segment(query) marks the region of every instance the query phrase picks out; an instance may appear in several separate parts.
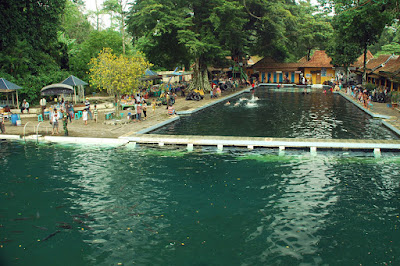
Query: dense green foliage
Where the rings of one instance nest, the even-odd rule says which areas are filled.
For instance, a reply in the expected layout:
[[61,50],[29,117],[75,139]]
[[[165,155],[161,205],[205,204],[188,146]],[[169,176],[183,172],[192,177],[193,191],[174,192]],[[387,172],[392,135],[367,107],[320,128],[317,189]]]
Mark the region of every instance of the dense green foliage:
[[334,0],[333,3],[336,13],[332,23],[335,30],[335,37],[328,52],[333,59],[333,64],[347,67],[355,61],[360,54],[364,54],[364,70],[363,81],[365,82],[366,78],[365,69],[367,51],[370,46],[376,43],[387,25],[391,25],[395,16],[398,12],[394,10],[391,1],[362,1]]
[[30,100],[35,100],[42,85],[47,85],[49,81],[57,80],[62,72],[62,67],[66,67],[67,61],[66,49],[63,44],[57,41],[57,32],[60,28],[61,16],[63,13],[66,0],[9,0],[0,2],[0,72],[1,76],[7,77],[12,81],[21,86],[20,94]]

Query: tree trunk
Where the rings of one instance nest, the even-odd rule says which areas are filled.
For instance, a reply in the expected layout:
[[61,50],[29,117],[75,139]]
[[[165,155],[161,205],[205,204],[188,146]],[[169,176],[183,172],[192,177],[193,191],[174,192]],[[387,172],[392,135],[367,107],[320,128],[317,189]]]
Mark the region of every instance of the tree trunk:
[[367,61],[366,63],[367,57],[367,45],[365,45],[364,48],[364,63],[363,70],[362,83],[365,87],[366,84],[366,67]]
[[97,3],[97,0],[95,0],[96,10],[96,15],[95,13],[96,17],[96,29],[98,32],[99,28],[99,11]]
[[190,85],[189,84],[188,90],[191,91],[195,89],[202,89],[205,91],[203,92],[208,92],[212,89],[208,78],[208,74],[207,67],[202,64],[200,59],[198,57],[195,62],[193,77],[193,78]]
[[121,96],[119,92],[116,93],[116,98],[114,102],[116,103],[114,103],[115,107],[114,105],[115,111],[115,116],[118,116],[119,114],[119,109],[121,98]]
[[120,3],[121,13],[121,29],[122,41],[122,45],[123,53],[125,56],[125,15],[124,11],[125,5],[123,5],[123,1],[121,0],[120,0],[119,5]]

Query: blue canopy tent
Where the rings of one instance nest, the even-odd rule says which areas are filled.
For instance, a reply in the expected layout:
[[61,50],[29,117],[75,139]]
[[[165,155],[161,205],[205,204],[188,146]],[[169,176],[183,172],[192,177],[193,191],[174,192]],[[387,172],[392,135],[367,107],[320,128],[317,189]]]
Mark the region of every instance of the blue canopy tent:
[[[19,105],[18,96],[18,92],[16,91],[20,89],[23,88],[3,78],[0,78],[0,92],[11,92],[15,91],[16,93],[16,97],[17,105],[16,104],[17,108]],[[9,100],[7,94],[7,104],[5,105],[8,105]],[[12,102],[14,106],[14,95],[12,95],[13,97]]]
[[76,77],[72,75],[68,77],[68,78],[61,82],[61,84],[64,84],[69,85],[74,87],[74,100],[76,104],[76,92],[75,87],[78,86],[81,90],[83,95],[83,99],[85,98],[84,95],[84,91],[83,87],[84,85],[88,85],[89,84]]
[[157,74],[157,73],[149,69],[147,69],[146,68],[145,73],[141,79],[140,77],[140,80],[145,81],[151,80],[162,79],[162,76]]

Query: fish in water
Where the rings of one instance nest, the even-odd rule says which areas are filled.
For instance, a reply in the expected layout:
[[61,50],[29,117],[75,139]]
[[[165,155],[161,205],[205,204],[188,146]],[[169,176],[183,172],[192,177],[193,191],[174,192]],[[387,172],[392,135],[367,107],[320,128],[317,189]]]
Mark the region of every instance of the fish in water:
[[140,203],[138,203],[134,205],[129,208],[131,210],[135,209],[139,204]]
[[48,230],[48,228],[34,225],[33,226],[41,230]]
[[57,222],[59,225],[56,227],[66,229],[71,229],[72,227],[69,223],[63,222]]
[[68,224],[64,224],[56,226],[59,228],[68,229],[72,229],[72,226]]
[[83,221],[79,219],[74,218],[73,220],[75,223],[84,224],[84,221]]
[[19,221],[33,219],[33,217],[21,217],[13,219],[13,221]]
[[45,241],[54,236],[60,232],[60,230],[57,230],[57,231],[49,235],[40,241]]

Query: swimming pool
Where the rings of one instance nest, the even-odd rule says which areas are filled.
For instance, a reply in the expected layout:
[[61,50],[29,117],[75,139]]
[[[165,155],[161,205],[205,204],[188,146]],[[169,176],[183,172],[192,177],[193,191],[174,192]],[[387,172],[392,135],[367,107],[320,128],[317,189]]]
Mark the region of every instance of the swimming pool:
[[325,94],[318,90],[311,91],[304,95],[300,89],[289,89],[285,90],[262,87],[258,87],[254,94],[246,93],[230,99],[230,105],[220,103],[188,116],[182,116],[179,120],[151,132],[155,134],[182,135],[244,136],[253,137],[300,138],[335,139],[398,139],[397,135],[382,125],[381,120],[373,118],[339,95],[330,93]]
[[287,156],[275,156],[271,150],[245,151],[232,149],[223,153],[204,151],[191,153],[176,149],[149,149],[143,147],[133,150],[125,148],[98,148],[87,146],[40,145],[0,142],[0,167],[1,171],[0,202],[0,265],[258,265],[319,265],[324,264],[339,265],[398,264],[400,257],[400,188],[400,157],[387,153],[379,160],[362,153],[320,152],[315,156],[288,150]]

